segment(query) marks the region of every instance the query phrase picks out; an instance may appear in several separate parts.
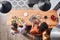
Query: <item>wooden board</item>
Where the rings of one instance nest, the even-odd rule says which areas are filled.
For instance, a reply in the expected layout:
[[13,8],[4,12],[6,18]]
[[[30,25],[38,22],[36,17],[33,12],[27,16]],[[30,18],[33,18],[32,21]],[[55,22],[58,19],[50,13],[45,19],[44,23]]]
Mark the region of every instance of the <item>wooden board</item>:
[[[7,25],[10,25],[11,24],[11,20],[12,16],[16,16],[22,18],[23,18],[23,21],[24,19],[27,24],[28,25],[32,25],[30,21],[29,22],[29,18],[33,15],[39,15],[39,20],[40,18],[41,22],[44,22],[44,20],[47,24],[52,25],[57,25],[58,22],[56,21],[51,20],[51,15],[55,15],[57,18],[57,12],[53,10],[46,11],[46,12],[38,10],[11,10],[7,15]],[[25,12],[29,13],[28,14],[28,16],[26,18],[24,15]],[[48,18],[48,19],[45,20],[44,17],[45,16],[49,17]]]

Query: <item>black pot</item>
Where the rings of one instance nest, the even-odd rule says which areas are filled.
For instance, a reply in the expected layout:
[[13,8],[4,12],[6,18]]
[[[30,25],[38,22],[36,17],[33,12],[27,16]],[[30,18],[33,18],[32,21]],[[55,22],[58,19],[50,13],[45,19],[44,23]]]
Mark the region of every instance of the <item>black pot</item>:
[[39,30],[39,32],[43,33],[47,28],[48,30],[48,24],[44,22],[42,23],[41,24],[38,28]]
[[31,7],[32,7],[40,1],[41,0],[28,0],[28,6]]
[[35,5],[33,4],[28,4],[29,7],[33,7]]
[[38,5],[39,9],[43,11],[48,11],[51,7],[51,3],[48,1],[44,1],[46,2],[39,2]]
[[11,3],[7,1],[3,1],[2,4],[2,9],[0,11],[3,13],[8,13],[12,8],[12,7]]

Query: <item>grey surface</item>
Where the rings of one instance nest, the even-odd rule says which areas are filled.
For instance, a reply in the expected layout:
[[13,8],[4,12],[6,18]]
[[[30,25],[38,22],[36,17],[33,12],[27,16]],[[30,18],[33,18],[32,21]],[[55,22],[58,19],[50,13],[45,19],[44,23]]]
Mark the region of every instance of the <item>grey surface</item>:
[[[22,9],[27,10],[25,9],[30,9],[32,8],[29,8],[27,4],[28,2],[28,0],[1,0],[0,1],[7,1],[11,2],[11,3],[13,7],[13,9],[17,9],[15,10],[19,9],[18,10]],[[60,0],[50,0],[51,4],[51,9],[49,10],[52,10],[57,4]],[[34,5],[34,7],[32,9],[37,10],[38,8],[38,10],[40,9],[36,6],[38,5]],[[19,3],[21,1],[25,3],[21,5]],[[16,6],[20,5],[19,6],[21,7],[16,8]],[[34,0],[31,1],[33,2]],[[13,2],[15,1],[15,3]],[[17,1],[17,5],[16,3]],[[37,0],[37,1],[38,1],[39,0]]]
[[57,12],[58,14],[58,21],[59,23],[58,24],[60,25],[60,7]]
[[55,6],[54,10],[58,10],[60,7],[60,2]]
[[60,25],[58,25],[52,29],[50,36],[51,40],[60,40]]
[[0,40],[30,40],[28,39],[24,36],[22,34],[18,34],[14,35],[10,34],[10,30],[11,30],[9,26],[5,25],[0,25]]

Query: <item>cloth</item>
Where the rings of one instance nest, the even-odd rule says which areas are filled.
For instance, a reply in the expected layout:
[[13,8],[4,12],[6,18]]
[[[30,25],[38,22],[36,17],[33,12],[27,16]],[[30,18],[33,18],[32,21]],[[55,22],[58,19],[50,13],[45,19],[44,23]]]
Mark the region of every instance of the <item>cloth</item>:
[[39,30],[37,26],[33,26],[35,27],[31,28],[30,32],[32,35],[39,34],[40,34]]
[[22,23],[23,27],[19,27],[16,29],[20,32],[18,33],[24,33],[26,28],[26,23]]
[[[24,22],[22,22],[23,27],[17,27],[18,33],[24,34],[25,32],[26,27],[26,23]],[[10,33],[14,35],[15,34],[17,33],[15,31],[11,29]]]

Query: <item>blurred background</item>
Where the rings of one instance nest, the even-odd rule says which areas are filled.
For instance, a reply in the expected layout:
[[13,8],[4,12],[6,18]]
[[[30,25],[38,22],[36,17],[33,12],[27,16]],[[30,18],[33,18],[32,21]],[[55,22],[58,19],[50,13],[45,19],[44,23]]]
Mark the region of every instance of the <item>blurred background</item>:
[[[28,40],[28,39],[24,37],[21,35],[22,36],[15,35],[13,36],[9,35],[9,28],[6,24],[7,16],[7,14],[4,14],[0,13],[0,40],[19,40],[19,38],[22,38],[20,40]],[[12,6],[12,10],[23,10],[21,9],[25,10],[28,10],[32,8],[29,8],[27,4],[27,0],[0,0],[0,2],[4,1],[8,1],[11,2]],[[50,0],[51,4],[51,9],[49,10],[52,10],[57,4],[60,0]],[[32,10],[39,10],[38,6],[36,5],[38,4],[35,4]],[[60,10],[56,11],[59,13],[60,13]]]

